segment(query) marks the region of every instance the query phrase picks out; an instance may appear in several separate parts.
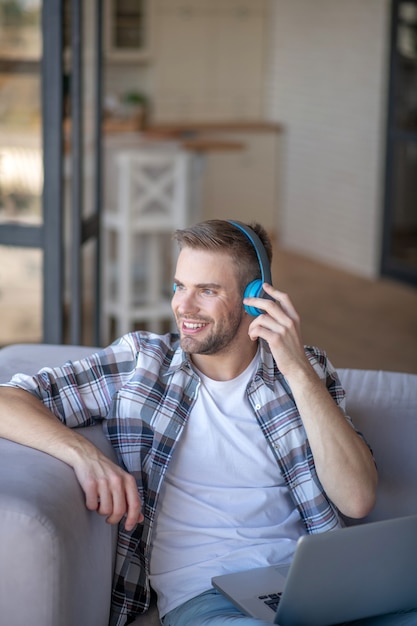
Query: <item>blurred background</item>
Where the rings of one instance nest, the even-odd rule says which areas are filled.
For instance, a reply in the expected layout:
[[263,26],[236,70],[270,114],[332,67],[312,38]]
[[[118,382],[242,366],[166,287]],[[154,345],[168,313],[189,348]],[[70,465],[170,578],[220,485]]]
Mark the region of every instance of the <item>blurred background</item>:
[[101,345],[132,328],[171,329],[169,303],[175,252],[169,240],[172,230],[200,220],[219,217],[262,222],[274,241],[273,275],[276,286],[290,293],[302,317],[305,342],[325,348],[336,366],[417,372],[417,0],[0,0],[0,346],[16,342],[66,342]]

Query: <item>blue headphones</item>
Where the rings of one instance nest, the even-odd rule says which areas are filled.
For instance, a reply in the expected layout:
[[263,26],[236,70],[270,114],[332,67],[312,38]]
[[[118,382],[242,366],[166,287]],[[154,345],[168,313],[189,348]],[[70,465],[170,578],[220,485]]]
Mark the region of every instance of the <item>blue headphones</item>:
[[[262,286],[264,282],[272,285],[271,268],[267,253],[264,246],[256,233],[248,226],[240,222],[234,221],[230,221],[228,222],[237,228],[248,238],[256,252],[261,272],[261,279],[257,279],[249,283],[246,287],[244,293],[244,297],[254,297],[272,300],[272,298],[263,290]],[[252,316],[255,317],[263,313],[261,309],[251,306],[244,305],[245,311]]]

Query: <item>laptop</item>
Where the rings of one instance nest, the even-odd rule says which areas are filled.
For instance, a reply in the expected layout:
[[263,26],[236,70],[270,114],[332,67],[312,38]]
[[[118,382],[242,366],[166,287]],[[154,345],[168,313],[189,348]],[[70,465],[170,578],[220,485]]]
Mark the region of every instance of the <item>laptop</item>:
[[212,579],[212,584],[247,615],[284,626],[331,626],[357,619],[417,608],[417,515],[413,515],[338,529],[329,532],[304,536],[299,539],[291,565],[271,566],[217,576]]

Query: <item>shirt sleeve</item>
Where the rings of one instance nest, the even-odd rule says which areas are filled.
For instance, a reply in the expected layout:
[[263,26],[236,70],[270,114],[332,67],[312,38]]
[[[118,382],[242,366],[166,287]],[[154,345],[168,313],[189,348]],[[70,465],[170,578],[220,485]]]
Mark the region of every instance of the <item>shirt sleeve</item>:
[[306,354],[313,368],[322,380],[323,379],[330,394],[338,406],[346,413],[346,396],[344,388],[343,388],[336,370],[328,358],[325,352],[315,347],[307,346],[305,348]]
[[60,367],[48,368],[42,368],[34,377],[23,374],[17,374],[5,385],[26,390],[41,400],[46,407],[68,427],[88,426],[101,419],[106,417],[116,392],[130,380],[136,369],[138,350],[138,346],[132,335],[124,336],[106,348],[78,361],[69,361]]

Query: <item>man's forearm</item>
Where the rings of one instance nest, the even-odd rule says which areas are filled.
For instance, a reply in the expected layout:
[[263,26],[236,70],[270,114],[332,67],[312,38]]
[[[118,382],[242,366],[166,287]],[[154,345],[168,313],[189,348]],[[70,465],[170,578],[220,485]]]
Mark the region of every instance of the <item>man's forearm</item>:
[[374,505],[376,492],[377,474],[374,462],[368,447],[351,426],[323,383],[308,363],[304,370],[300,370],[289,382],[303,422],[314,458],[318,476],[328,496],[345,515],[352,517],[362,517],[368,514]]
[[[1,387],[0,392],[0,437],[43,451],[73,466],[74,458],[73,450],[77,451],[84,443],[84,437],[81,438],[79,434],[69,429],[53,415],[49,409],[38,399],[25,390],[9,387]],[[85,439],[85,449],[92,445]]]

